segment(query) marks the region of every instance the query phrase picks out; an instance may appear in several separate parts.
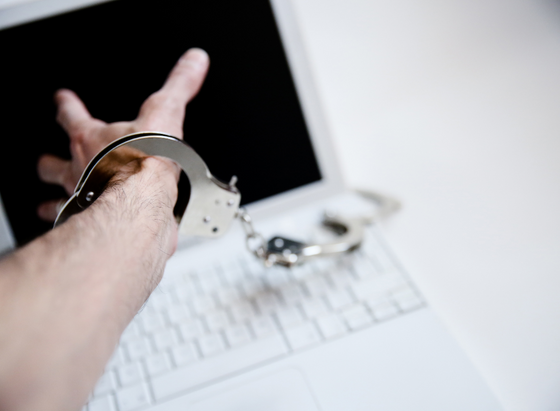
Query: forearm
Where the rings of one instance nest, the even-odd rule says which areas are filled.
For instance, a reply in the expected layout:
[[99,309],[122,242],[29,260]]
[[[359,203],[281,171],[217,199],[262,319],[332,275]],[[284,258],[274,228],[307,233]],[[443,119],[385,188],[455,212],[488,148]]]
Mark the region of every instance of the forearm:
[[159,281],[166,261],[174,248],[173,241],[175,229],[171,213],[174,197],[174,177],[161,179],[161,167],[151,168],[149,163],[143,171],[112,187],[88,209],[70,219],[63,225],[18,251],[0,264],[0,409],[16,409],[66,410],[77,409],[85,399],[115,347],[121,333]]

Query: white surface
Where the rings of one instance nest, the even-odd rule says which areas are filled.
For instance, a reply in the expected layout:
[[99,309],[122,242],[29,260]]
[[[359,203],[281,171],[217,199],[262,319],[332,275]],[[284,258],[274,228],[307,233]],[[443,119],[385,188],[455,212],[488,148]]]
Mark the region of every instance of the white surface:
[[433,306],[471,355],[508,411],[534,411],[560,409],[560,247],[560,8],[559,2],[520,0],[452,1],[296,0],[295,7],[316,80],[349,185],[380,189],[399,196],[405,207],[384,229]]

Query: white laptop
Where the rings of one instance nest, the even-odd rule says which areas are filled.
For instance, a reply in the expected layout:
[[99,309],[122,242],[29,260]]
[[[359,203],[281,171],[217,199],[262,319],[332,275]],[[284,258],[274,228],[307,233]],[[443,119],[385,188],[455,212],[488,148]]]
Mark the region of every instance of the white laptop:
[[[319,258],[292,269],[268,268],[247,252],[240,224],[236,225],[219,240],[203,241],[182,238],[177,253],[170,259],[162,282],[124,333],[114,355],[84,408],[90,411],[109,410],[283,411],[396,410],[497,410],[502,409],[471,362],[442,325],[375,227],[368,228],[362,247],[355,252],[332,258]],[[64,155],[64,136],[54,123],[54,110],[48,101],[56,87],[75,88],[94,115],[108,121],[128,119],[146,95],[158,88],[177,56],[188,47],[199,46],[208,50],[213,62],[207,82],[187,112],[185,138],[203,157],[214,174],[225,180],[236,173],[245,204],[265,238],[278,234],[307,242],[321,237],[316,228],[325,209],[349,216],[369,212],[372,205],[353,194],[343,184],[290,4],[287,0],[233,2],[223,1],[90,1],[39,0],[7,4],[0,12],[0,40],[7,48],[4,67],[0,71],[5,86],[20,74],[29,86],[26,105],[38,122],[22,130],[17,108],[5,114],[9,129],[24,135],[10,147],[15,152],[41,132],[36,155],[48,150]],[[0,190],[4,204],[0,222],[0,245],[4,251],[26,242],[46,229],[32,214],[35,204],[24,210],[21,186],[32,187],[28,203],[59,195],[55,188],[42,186],[24,167],[34,168],[34,156],[22,169],[22,182],[1,181]],[[64,40],[70,38],[80,47],[65,47]],[[25,76],[29,69],[39,73],[34,79]]]

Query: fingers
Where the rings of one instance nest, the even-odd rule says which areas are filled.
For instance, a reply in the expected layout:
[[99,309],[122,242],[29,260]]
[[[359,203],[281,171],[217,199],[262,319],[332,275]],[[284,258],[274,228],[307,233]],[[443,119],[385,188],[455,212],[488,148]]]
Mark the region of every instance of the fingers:
[[163,87],[157,92],[151,95],[142,106],[139,116],[137,120],[151,129],[165,131],[160,127],[171,123],[172,128],[182,130],[182,125],[184,118],[185,105],[197,94],[201,87],[208,71],[209,63],[208,55],[201,49],[194,48],[187,51],[178,61],[170,73]]
[[164,85],[161,90],[166,94],[173,98],[177,99],[180,104],[184,105],[194,97],[200,89],[206,76],[209,65],[209,58],[207,54],[203,49],[193,48],[183,54],[171,71]]
[[37,213],[40,218],[45,221],[54,222],[60,210],[65,203],[64,198],[59,200],[51,200],[40,204],[37,209]]
[[74,190],[71,171],[71,162],[49,154],[46,154],[41,156],[38,162],[37,169],[40,179],[46,183],[62,185],[69,195]]
[[57,121],[70,136],[71,137],[78,133],[93,120],[89,112],[84,104],[80,99],[72,90],[62,89],[55,92],[55,102],[58,108]]

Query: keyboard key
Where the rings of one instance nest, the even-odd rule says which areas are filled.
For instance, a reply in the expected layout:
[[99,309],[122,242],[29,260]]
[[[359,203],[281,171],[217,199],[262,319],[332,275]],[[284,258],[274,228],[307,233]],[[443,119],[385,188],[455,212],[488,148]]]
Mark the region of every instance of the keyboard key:
[[422,301],[413,290],[409,288],[402,290],[397,292],[393,294],[393,298],[401,310],[404,312],[410,311],[419,307],[424,303]]
[[202,289],[205,293],[209,294],[222,287],[220,280],[217,275],[212,273],[206,273],[199,277],[199,283]]
[[313,265],[314,271],[322,274],[330,272],[333,272],[336,268],[336,263],[335,259],[325,258],[320,258],[313,260],[311,264]]
[[261,280],[259,279],[254,278],[250,278],[245,280],[241,283],[241,287],[244,293],[247,297],[252,297],[258,294],[265,292],[265,288]]
[[242,296],[240,291],[236,288],[230,287],[232,288],[226,288],[222,289],[217,292],[218,299],[223,306],[227,306],[238,301],[242,299]]
[[195,347],[192,343],[186,343],[188,344],[183,344],[173,348],[171,352],[176,366],[180,367],[192,363],[198,359],[198,354]]
[[158,312],[152,313],[148,312],[144,312],[140,317],[142,327],[145,333],[152,333],[160,330],[166,328],[166,323],[164,318],[162,314]]
[[366,304],[370,307],[374,305],[387,303],[391,303],[393,302],[389,299],[389,295],[376,295],[372,297],[371,297],[366,300],[365,299]]
[[392,304],[388,302],[376,302],[372,303],[368,303],[368,305],[373,314],[374,318],[379,321],[382,321],[393,317],[398,314],[398,309]]
[[287,305],[294,305],[299,303],[305,298],[305,294],[299,284],[290,284],[285,286],[280,289],[280,293],[283,300]]
[[318,332],[313,323],[307,323],[284,331],[292,350],[296,350],[312,345],[319,343],[321,341],[321,337]]
[[307,318],[311,319],[328,312],[328,308],[321,298],[314,300],[309,300],[302,302],[301,306]]
[[327,300],[332,308],[337,311],[352,304],[354,300],[350,294],[346,290],[342,289],[343,290],[332,291],[326,294]]
[[402,286],[391,290],[391,294],[394,300],[402,300],[413,299],[418,298],[418,297],[415,291],[406,284]]
[[182,302],[182,303],[190,301],[199,294],[194,286],[191,282],[185,282],[176,288],[174,291],[178,301]]
[[150,401],[148,392],[147,387],[143,384],[138,384],[133,386],[125,388],[117,392],[117,402],[119,407],[119,411],[132,411],[144,406],[149,405]]
[[277,335],[265,339],[255,340],[248,344],[243,345],[202,361],[194,363],[187,367],[174,370],[169,373],[152,379],[152,387],[157,402],[179,392],[190,389],[237,372],[243,369],[283,355],[287,353],[287,348],[281,336]]
[[205,331],[200,320],[196,319],[180,325],[179,330],[182,337],[184,341],[190,341],[203,335]]
[[216,311],[208,313],[205,317],[205,320],[209,330],[213,332],[220,330],[226,327],[230,324],[229,318],[225,312],[220,310],[221,311]]
[[316,320],[318,326],[324,338],[328,339],[336,337],[343,335],[348,331],[343,321],[338,316],[333,314],[321,317]]
[[141,381],[142,379],[142,373],[140,365],[137,361],[136,362],[121,366],[117,368],[117,372],[119,380],[121,386],[128,386]]
[[200,314],[204,314],[212,310],[216,307],[216,304],[214,300],[209,296],[198,296],[192,300],[192,304],[195,312],[200,315]]
[[270,316],[260,316],[252,319],[250,323],[254,333],[258,337],[256,338],[261,338],[273,334],[277,333],[276,327]]
[[188,306],[183,304],[174,304],[166,311],[169,322],[173,324],[177,325],[183,322],[192,317],[192,315]]
[[108,394],[116,388],[116,384],[115,377],[113,371],[107,370],[101,377],[98,381],[94,389],[93,393],[95,397],[97,397]]
[[372,322],[372,318],[364,306],[358,305],[346,310],[342,314],[344,318],[350,329],[355,330],[362,328],[368,325]]
[[326,293],[329,289],[327,283],[323,277],[315,277],[306,281],[305,280],[305,285],[310,295],[315,296],[320,296]]
[[384,250],[380,249],[375,253],[370,256],[375,259],[378,264],[382,267],[382,271],[388,273],[392,272],[396,272],[396,267],[393,261],[387,254]]
[[112,395],[106,395],[99,398],[92,399],[88,404],[88,411],[116,411],[114,399]]
[[225,329],[225,335],[228,342],[231,347],[234,347],[249,342],[251,338],[248,330],[245,325],[236,325]]
[[252,305],[248,302],[240,302],[235,304],[230,307],[230,311],[236,323],[243,322],[249,320],[256,316],[255,311]]
[[223,276],[226,280],[229,285],[234,285],[240,282],[244,279],[245,275],[244,269],[240,265],[236,264],[228,265],[224,268]]
[[366,279],[375,275],[377,272],[373,264],[366,258],[359,258],[354,262],[353,267],[353,271],[359,279]]
[[157,351],[162,351],[168,348],[178,344],[179,340],[178,336],[174,328],[169,328],[164,330],[157,332],[152,335],[152,338]]
[[368,246],[363,249],[365,255],[370,258],[370,259],[380,272],[388,272],[395,271],[396,267],[391,257],[387,253],[383,247],[375,237],[376,236],[371,236],[368,239]]
[[330,274],[329,279],[336,289],[342,289],[354,283],[354,280],[351,274],[348,270],[338,270]]
[[151,377],[161,374],[170,370],[171,366],[169,358],[167,353],[159,353],[146,357],[144,360],[145,367],[147,374]]
[[245,270],[246,277],[257,277],[261,276],[263,272],[267,270],[262,261],[252,258],[250,259],[245,259],[243,263]]
[[129,360],[136,360],[144,357],[151,353],[151,349],[148,341],[145,337],[141,337],[136,339],[128,341],[124,346],[128,354]]
[[210,334],[200,337],[198,340],[199,345],[202,353],[205,357],[214,355],[221,352],[225,349],[225,345],[222,336],[219,334]]
[[274,266],[264,271],[262,277],[264,281],[269,287],[273,288],[277,288],[283,285],[283,284],[287,284],[290,280],[289,271],[283,267]]
[[278,298],[275,294],[268,292],[257,296],[255,301],[260,313],[263,314],[269,314],[274,312],[278,310],[281,305]]
[[299,281],[299,280],[303,280],[311,276],[314,272],[313,268],[311,264],[305,263],[306,264],[299,265],[291,269],[290,272],[293,278]]
[[304,320],[303,316],[300,312],[296,307],[286,307],[275,314],[282,328],[286,328],[301,324]]
[[358,300],[363,301],[376,296],[385,296],[391,290],[404,284],[404,279],[399,275],[384,274],[360,282],[352,285],[352,290],[358,299]]

